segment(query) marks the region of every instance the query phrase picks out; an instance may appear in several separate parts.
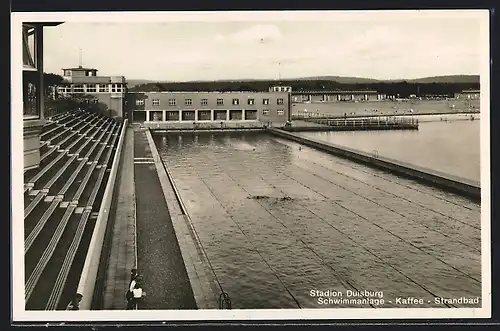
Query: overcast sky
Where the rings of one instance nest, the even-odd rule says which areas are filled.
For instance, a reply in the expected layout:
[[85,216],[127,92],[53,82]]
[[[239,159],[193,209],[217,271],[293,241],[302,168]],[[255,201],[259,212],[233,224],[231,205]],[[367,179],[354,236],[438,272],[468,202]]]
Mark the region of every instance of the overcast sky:
[[110,23],[105,16],[94,15],[93,20],[99,23],[77,22],[69,17],[63,25],[45,29],[45,71],[60,74],[63,67],[79,66],[79,48],[82,48],[82,62],[84,66],[97,68],[100,75],[122,75],[130,79],[142,79],[178,81],[247,78],[265,79],[286,78],[323,75],[350,76],[385,79],[402,78],[416,78],[428,76],[458,74],[480,74],[480,17],[477,13],[412,11],[393,13],[373,12],[351,16],[344,14],[320,13],[284,18],[286,14],[261,15],[262,20],[243,15],[226,16],[215,19],[217,13],[210,13],[211,21],[203,20],[184,22],[170,19],[163,22],[138,22],[138,17],[125,16]]

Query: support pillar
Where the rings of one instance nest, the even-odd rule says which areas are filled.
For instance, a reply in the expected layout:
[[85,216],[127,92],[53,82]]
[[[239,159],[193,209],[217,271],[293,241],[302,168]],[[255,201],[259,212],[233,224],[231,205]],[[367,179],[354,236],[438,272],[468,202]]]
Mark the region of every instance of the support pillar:
[[198,122],[198,110],[194,110],[195,114],[195,122]]
[[38,109],[37,110],[39,114],[40,119],[45,119],[44,112],[44,101],[45,97],[44,92],[45,89],[44,82],[43,48],[43,43],[44,33],[43,26],[36,26],[35,38],[36,48],[35,53],[36,59],[35,59],[37,67],[38,75],[38,86],[36,86],[36,99]]
[[182,121],[182,110],[180,110],[178,111],[179,115],[178,114],[179,119],[177,120]]
[[242,118],[240,119],[245,120],[246,120],[246,113],[245,109],[242,109]]
[[230,109],[226,110],[226,121],[229,121],[230,119],[230,110],[228,110]]
[[146,110],[146,122],[149,122],[150,120],[150,111],[148,110]]
[[163,110],[162,113],[162,121],[166,121],[167,120],[166,115],[166,110]]
[[210,110],[211,114],[211,118],[210,116],[211,121],[212,121],[216,120],[214,118],[214,110],[212,109]]

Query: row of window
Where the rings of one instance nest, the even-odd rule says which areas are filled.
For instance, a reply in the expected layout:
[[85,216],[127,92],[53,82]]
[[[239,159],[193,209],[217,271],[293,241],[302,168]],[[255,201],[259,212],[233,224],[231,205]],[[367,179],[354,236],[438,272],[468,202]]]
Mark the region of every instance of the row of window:
[[[284,109],[278,109],[277,111],[277,115],[282,116],[286,113],[285,112]],[[269,115],[270,111],[271,110],[265,109],[263,111],[262,109],[262,114],[266,116]],[[187,112],[191,112],[195,113],[194,112],[189,110],[190,111],[185,111]]]
[[[284,115],[284,111],[283,109],[279,109],[278,111],[277,109],[277,115],[281,116]],[[263,110],[263,115],[267,115],[265,116],[269,115],[269,110]]]
[[272,88],[272,90],[275,92],[291,92],[291,87],[287,86],[277,86]]
[[[58,90],[62,93],[82,93],[86,92],[89,93],[93,93],[100,92],[109,93],[110,88],[109,87],[110,84],[86,84],[86,87],[82,84],[76,84],[71,87],[62,87]],[[123,92],[122,84],[111,84],[111,92],[118,93]]]
[[[177,99],[169,99],[168,102],[169,106],[177,106]],[[184,105],[190,106],[194,104],[192,99],[184,99]],[[265,97],[262,101],[262,105],[270,105],[270,99]],[[153,106],[160,106],[160,99],[152,99]],[[284,105],[284,98],[277,98],[277,105]],[[240,100],[236,98],[232,100],[232,105],[240,105]],[[136,105],[144,105],[146,100],[140,99],[136,101]],[[224,105],[224,99],[217,99],[217,105],[220,106]],[[255,99],[247,99],[248,105],[255,105]],[[201,105],[208,105],[208,99],[201,99]]]
[[[84,75],[87,76],[97,76],[97,71],[95,70],[87,70],[89,71],[85,71]],[[64,71],[63,75],[69,77],[72,76],[73,71],[71,70],[64,70]]]

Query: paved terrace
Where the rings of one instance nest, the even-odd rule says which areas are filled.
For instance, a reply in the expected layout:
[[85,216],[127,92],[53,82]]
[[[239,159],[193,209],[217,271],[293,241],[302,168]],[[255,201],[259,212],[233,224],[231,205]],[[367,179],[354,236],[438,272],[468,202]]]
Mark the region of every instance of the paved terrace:
[[114,207],[115,213],[111,239],[111,250],[105,283],[104,309],[121,310],[126,307],[125,294],[128,286],[130,269],[136,266],[144,278],[144,289],[147,295],[139,309],[194,309],[206,299],[195,298],[192,290],[200,287],[196,280],[191,281],[185,268],[193,269],[193,262],[186,253],[191,249],[186,249],[181,253],[179,245],[186,246],[186,240],[178,226],[174,231],[174,223],[187,223],[174,204],[178,203],[173,192],[164,191],[165,175],[158,171],[149,143],[146,129],[135,126],[127,128],[122,165],[118,178],[117,202]]

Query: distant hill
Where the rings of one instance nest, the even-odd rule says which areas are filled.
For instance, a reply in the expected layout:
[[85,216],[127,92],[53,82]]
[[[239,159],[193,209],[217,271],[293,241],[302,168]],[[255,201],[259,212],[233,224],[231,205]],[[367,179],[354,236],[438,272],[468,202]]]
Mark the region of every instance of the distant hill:
[[367,78],[357,77],[328,76],[322,76],[304,77],[294,79],[296,80],[314,80],[318,81],[320,80],[333,81],[337,82],[341,84],[359,84],[382,83],[392,83],[401,82],[405,81],[409,83],[423,83],[427,84],[431,83],[450,84],[475,83],[480,83],[480,75],[448,75],[446,76],[438,76],[426,77],[414,79],[396,79],[384,80]]
[[448,76],[438,76],[428,77],[416,79],[406,80],[407,82],[412,83],[434,83],[449,84],[456,83],[460,84],[463,83],[475,83],[480,84],[480,75],[450,75]]
[[[369,78],[357,77],[329,76],[320,76],[302,77],[281,79],[284,81],[333,81],[342,84],[359,84],[382,83],[393,83],[407,81],[405,82],[416,84],[414,83],[430,84],[434,83],[445,84],[455,84],[474,83],[479,84],[480,80],[480,75],[448,75],[446,76],[438,76],[426,77],[415,79],[404,79],[382,80]],[[216,82],[221,83],[226,82],[230,83],[239,82],[251,82],[278,81],[271,79],[234,79],[232,80],[228,79],[226,80],[216,80],[210,81],[206,80],[186,81],[184,83],[199,83]],[[131,88],[138,85],[156,83],[158,82],[153,80],[133,79],[128,80],[128,87]],[[161,81],[158,83],[181,83],[183,82]]]
[[131,88],[135,86],[145,84],[156,83],[156,81],[152,80],[134,79],[127,79],[127,84],[128,88]]
[[289,80],[297,80],[302,81],[300,80],[315,81],[333,81],[337,82],[341,84],[363,84],[376,83],[381,82],[380,80],[369,78],[357,77],[335,76],[313,76],[311,77],[301,77],[293,79],[286,79]]

